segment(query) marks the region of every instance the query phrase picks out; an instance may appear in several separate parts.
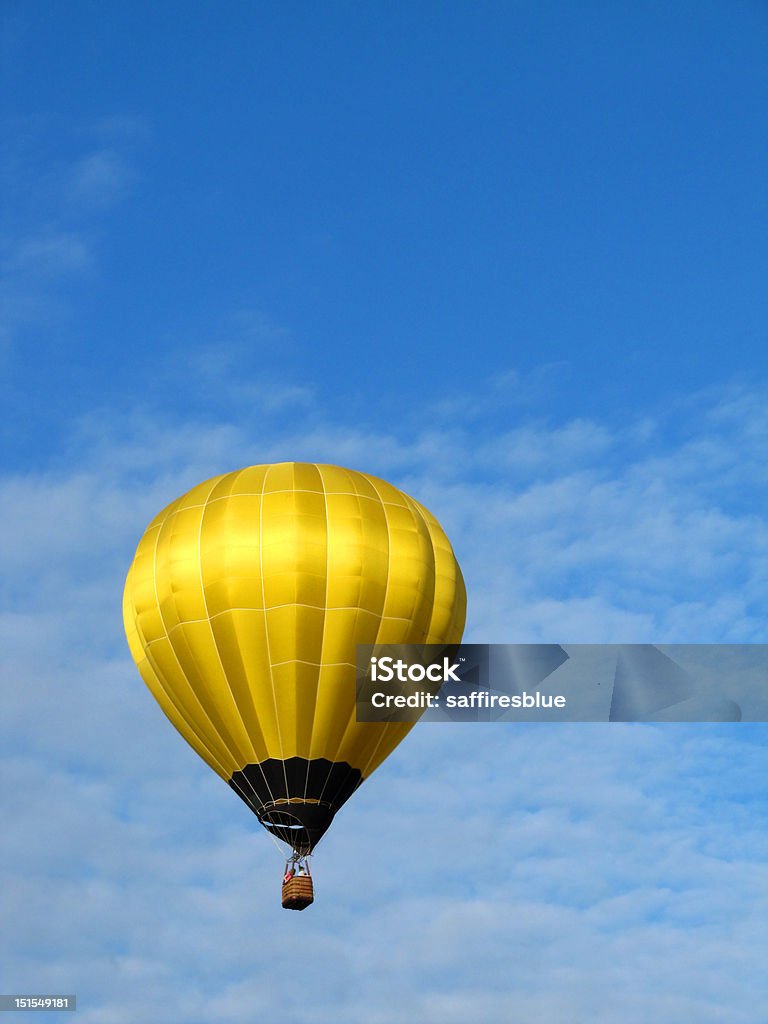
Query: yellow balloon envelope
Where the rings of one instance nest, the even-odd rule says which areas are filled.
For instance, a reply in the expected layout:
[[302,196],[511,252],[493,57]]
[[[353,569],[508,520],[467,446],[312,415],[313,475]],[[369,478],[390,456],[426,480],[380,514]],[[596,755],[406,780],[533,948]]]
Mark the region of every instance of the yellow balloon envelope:
[[304,855],[310,852],[327,829],[338,809],[412,728],[409,723],[359,723],[355,715],[356,644],[459,643],[464,625],[466,598],[463,578],[449,542],[435,518],[414,499],[374,476],[330,465],[284,463],[254,466],[209,479],[173,502],[150,523],[137,548],[124,591],[124,621],[130,649],[144,680],[170,721],[200,756],[242,797],[266,828]]

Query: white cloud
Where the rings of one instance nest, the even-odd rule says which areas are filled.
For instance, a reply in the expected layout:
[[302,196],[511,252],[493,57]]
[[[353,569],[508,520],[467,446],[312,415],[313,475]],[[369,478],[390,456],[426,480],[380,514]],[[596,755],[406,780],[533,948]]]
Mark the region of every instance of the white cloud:
[[4,260],[3,269],[6,274],[28,274],[38,278],[51,277],[76,273],[89,269],[91,262],[91,255],[83,239],[72,233],[50,232],[19,241]]
[[767,945],[763,728],[758,726],[422,726],[342,811],[316,857],[318,904],[301,916],[278,908],[279,857],[247,811],[174,734],[139,681],[124,646],[119,607],[123,576],[139,533],[156,510],[199,479],[250,461],[302,457],[347,463],[389,476],[434,509],[456,543],[469,583],[472,638],[480,640],[765,640],[766,521],[749,497],[740,460],[757,464],[766,432],[762,406],[754,394],[730,394],[689,416],[686,439],[660,447],[664,423],[612,433],[603,423],[525,424],[500,438],[426,426],[415,438],[329,423],[310,403],[308,427],[278,425],[265,413],[245,423],[164,422],[139,410],[126,417],[82,420],[73,438],[71,463],[0,480],[4,594],[0,624],[3,691],[1,820],[7,824],[0,847],[0,914],[13,924],[0,938],[0,988],[78,992],[82,1024],[243,1022],[279,1014],[299,1024],[453,1022],[515,1019],[577,1024],[755,1024],[755,1008],[768,1003],[762,963]]
[[[7,212],[0,241],[0,262],[3,273],[0,294],[3,316],[0,337],[8,351],[28,330],[60,323],[65,317],[71,301],[66,292],[76,281],[94,273],[98,267],[98,217],[128,195],[136,176],[129,162],[120,151],[131,131],[117,127],[111,132],[115,144],[90,151],[41,176],[38,165],[30,157],[49,127],[38,124],[32,118],[22,122],[16,139],[11,132],[6,142],[10,156],[4,186],[8,195]],[[102,134],[106,129],[91,125],[91,133]]]
[[79,160],[72,169],[67,191],[67,198],[87,207],[101,209],[111,206],[127,194],[134,180],[134,174],[124,159],[113,149],[103,149],[91,153]]

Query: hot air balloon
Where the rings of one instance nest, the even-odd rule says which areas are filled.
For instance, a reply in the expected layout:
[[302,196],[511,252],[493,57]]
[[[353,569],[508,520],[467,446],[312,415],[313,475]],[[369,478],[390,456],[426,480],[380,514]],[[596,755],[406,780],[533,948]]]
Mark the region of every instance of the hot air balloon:
[[166,507],[146,528],[128,573],[124,594],[124,621],[130,651],[147,686],[178,732],[245,802],[267,830],[290,847],[282,904],[300,910],[313,899],[306,861],[344,803],[405,736],[413,723],[355,721],[356,644],[454,644],[461,640],[467,600],[461,572],[448,539],[433,515],[401,490],[369,474],[330,465],[292,462],[249,467],[204,481]]

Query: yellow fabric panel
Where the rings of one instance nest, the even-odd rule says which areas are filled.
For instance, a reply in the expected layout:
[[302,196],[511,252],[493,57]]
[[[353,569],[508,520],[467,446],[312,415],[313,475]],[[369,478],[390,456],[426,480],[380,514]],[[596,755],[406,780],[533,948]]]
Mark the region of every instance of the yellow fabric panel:
[[305,757],[311,746],[313,724],[316,712],[316,702],[318,695],[318,666],[297,661],[292,661],[273,667],[273,677],[275,690],[278,695],[278,709],[283,749],[301,751]]
[[435,560],[435,587],[434,598],[426,643],[436,643],[445,642],[445,638],[455,636],[458,614],[462,616],[459,629],[463,630],[464,607],[455,598],[456,593],[465,593],[464,583],[460,568],[447,537],[434,516],[418,502],[412,500],[412,504],[422,517],[429,532]]
[[389,723],[382,729],[377,723],[358,723],[360,730],[350,730],[345,737],[345,741],[340,750],[344,756],[338,759],[361,765],[361,771],[364,779],[370,776],[375,769],[383,762],[413,727],[413,723]]
[[262,533],[268,537],[268,543],[262,543],[262,580],[266,608],[296,603],[323,610],[326,602],[326,561],[327,557],[325,500],[322,492],[295,491],[267,493],[263,497],[262,518]]
[[340,714],[338,695],[350,686],[350,665],[346,662],[342,664],[322,665],[317,674],[317,686],[310,744],[305,756],[311,759],[324,757],[334,761],[349,720],[347,709],[343,707]]
[[355,722],[354,689],[356,644],[459,642],[463,628],[466,603],[464,583],[450,544],[435,518],[424,507],[383,480],[340,467],[300,463],[250,467],[205,481],[171,504],[153,520],[139,544],[126,583],[124,615],[131,651],[147,684],[171,721],[198,753],[221,775],[270,758],[302,757],[344,761],[367,776],[408,732],[410,725]]
[[[164,635],[165,631],[157,597],[154,572],[155,554],[161,523],[156,523],[148,528],[138,547],[129,576],[131,586],[126,588],[126,601],[132,612],[130,622],[135,628],[138,637],[143,647],[154,638]],[[128,630],[128,618],[125,626]]]
[[[362,609],[346,608],[328,609],[325,614],[326,622],[323,646],[323,665],[354,664],[357,644],[373,644],[377,642],[381,621],[381,615]],[[354,637],[354,642],[350,646],[350,637]]]
[[161,615],[167,633],[182,623],[207,619],[207,611],[202,588],[199,549],[199,543],[203,506],[194,506],[190,508],[179,508],[166,518],[160,529],[155,554],[155,584]]
[[219,475],[202,482],[191,489],[177,501],[176,505],[177,509],[189,508],[205,504],[220,483],[226,483],[229,478],[237,475],[235,474],[227,474],[223,475]]
[[160,638],[145,648],[145,666],[162,687],[175,709],[175,714],[171,715],[163,708],[177,729],[184,735],[184,726],[194,732],[206,749],[210,750],[221,765],[229,762],[236,763],[237,759],[227,748],[216,722],[209,718],[198,696],[188,682],[180,668],[172,647],[166,638]]
[[206,746],[191,724],[180,714],[178,709],[159,682],[147,660],[143,660],[137,663],[142,678],[164,712],[187,742],[203,760],[207,762],[225,781],[229,780],[236,767],[236,763],[225,749],[217,752]]
[[269,660],[264,615],[262,611],[234,610],[217,614],[210,620],[217,648],[226,667],[227,680],[253,749],[255,762],[268,758],[268,750],[279,745],[275,707],[270,691],[259,685],[260,674]]
[[266,616],[269,644],[269,660],[273,667],[287,662],[300,661],[319,667],[322,661],[323,641],[325,611],[321,608],[296,603],[279,605],[266,611]]
[[[235,767],[235,760],[223,744],[216,730],[207,719],[199,703],[178,669],[178,664],[173,657],[170,664],[159,667],[157,660],[150,656],[148,650],[146,658],[135,631],[129,638],[129,645],[143,679],[169,719],[196,752],[220,774],[223,770],[230,773]],[[157,641],[167,645],[167,641]]]
[[383,507],[377,499],[349,494],[336,494],[329,492],[327,496],[328,580],[327,609],[365,609],[380,618],[385,604],[389,550],[386,515]]
[[222,747],[238,762],[247,754],[250,744],[244,737],[231,730],[233,713],[221,708],[221,673],[213,671],[209,680],[205,673],[210,664],[210,659],[203,657],[200,666],[194,665],[193,654],[187,643],[184,631],[193,629],[195,625],[201,625],[210,629],[207,623],[180,626],[168,637],[161,637],[147,645],[145,652],[149,663],[169,694],[173,696],[194,723],[196,730],[209,746],[217,745]]
[[261,494],[235,494],[225,499],[212,499],[205,508],[205,526],[200,539],[200,559],[208,611],[211,616],[235,608],[249,608],[264,609],[262,587],[255,587],[253,581],[261,576],[261,549],[260,540]]

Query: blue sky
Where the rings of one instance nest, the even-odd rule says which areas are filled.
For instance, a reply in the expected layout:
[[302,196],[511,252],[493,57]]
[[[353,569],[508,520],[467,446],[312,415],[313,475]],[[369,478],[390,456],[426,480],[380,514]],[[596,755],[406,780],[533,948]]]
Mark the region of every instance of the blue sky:
[[[764,726],[426,726],[417,730],[342,812],[317,855],[319,902],[304,915],[287,915],[276,906],[280,859],[244,809],[177,738],[143,689],[124,645],[119,608],[124,573],[144,524],[168,501],[206,476],[250,463],[296,458],[336,462],[386,476],[431,507],[452,537],[469,585],[468,640],[504,642],[767,642],[766,405],[768,12],[763,4],[444,3],[105,5],[7,2],[2,9],[1,423],[2,757],[0,872],[0,990],[45,989],[79,993],[81,1024],[240,1022],[285,1012],[295,1024],[359,1021],[363,994],[371,1024],[530,1020],[551,1024],[757,1024],[768,1017],[766,904],[765,730]],[[298,951],[313,995],[286,994]]]

